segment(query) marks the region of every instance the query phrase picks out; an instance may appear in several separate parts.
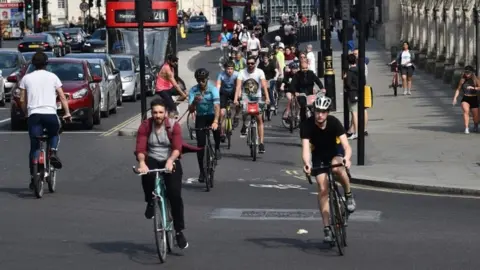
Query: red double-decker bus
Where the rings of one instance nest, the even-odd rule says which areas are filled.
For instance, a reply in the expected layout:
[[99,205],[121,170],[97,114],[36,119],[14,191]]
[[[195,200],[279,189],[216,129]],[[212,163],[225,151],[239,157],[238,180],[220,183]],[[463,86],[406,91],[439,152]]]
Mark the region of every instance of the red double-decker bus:
[[232,31],[236,22],[239,21],[243,22],[247,16],[251,16],[251,12],[252,0],[222,0],[223,8],[222,24],[227,26],[225,27],[230,31]]
[[[171,1],[167,0],[152,0],[153,18],[149,21],[144,23],[145,31],[144,37],[145,43],[145,55],[155,64],[163,63],[165,55],[172,53],[176,55],[176,49],[177,3],[175,0]],[[106,17],[107,39],[107,52],[111,54],[125,54],[138,55],[139,51],[138,36],[138,25],[135,14],[135,0],[106,0]]]

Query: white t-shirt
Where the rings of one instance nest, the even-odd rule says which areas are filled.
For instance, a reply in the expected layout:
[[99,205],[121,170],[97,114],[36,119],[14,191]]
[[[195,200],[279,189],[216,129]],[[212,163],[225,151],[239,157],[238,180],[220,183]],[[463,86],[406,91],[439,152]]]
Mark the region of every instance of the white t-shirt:
[[27,102],[28,116],[35,114],[57,114],[56,93],[56,89],[61,88],[62,84],[59,78],[54,73],[44,70],[36,70],[24,76],[19,85],[19,88],[26,90],[27,98]]
[[316,75],[316,63],[315,56],[313,52],[308,52],[306,58],[307,56],[309,70],[313,71]]
[[[257,92],[255,96],[259,98],[263,97],[262,96],[261,87],[261,81],[266,79],[265,75],[263,70],[256,68],[255,69],[252,73],[249,73],[247,67],[239,72],[237,79],[242,81],[242,84],[249,79],[251,79],[255,80],[258,84],[258,88]],[[243,92],[243,88],[242,86],[242,90]]]
[[[412,66],[412,63],[408,63],[409,62],[411,61],[411,55],[409,51],[403,51],[401,54],[401,65]],[[406,64],[407,62],[408,64]]]
[[255,37],[256,38],[252,38],[248,40],[247,46],[247,50],[259,50],[261,46],[260,43],[259,39]]

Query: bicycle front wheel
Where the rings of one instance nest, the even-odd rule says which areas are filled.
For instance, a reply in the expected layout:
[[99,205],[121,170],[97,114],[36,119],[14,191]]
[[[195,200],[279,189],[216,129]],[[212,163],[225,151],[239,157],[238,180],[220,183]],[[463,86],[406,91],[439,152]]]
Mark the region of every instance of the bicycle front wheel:
[[194,114],[193,114],[189,112],[187,118],[187,126],[189,133],[191,141],[196,139],[196,134],[194,130],[193,130],[195,127]]
[[251,145],[250,146],[251,156],[253,161],[256,161],[257,155],[257,132],[256,127],[250,127],[250,134],[249,134],[251,139],[250,140]]
[[225,121],[225,132],[227,139],[227,149],[230,149],[231,147],[231,138],[233,126],[231,117],[227,117]]
[[173,218],[171,214],[171,208],[169,200],[168,199],[166,204],[167,214],[166,238],[168,253],[171,253],[174,247],[174,233],[173,222]]
[[337,192],[333,191],[331,193],[332,197],[331,202],[333,206],[334,213],[333,214],[333,218],[334,218],[331,223],[333,223],[334,234],[335,240],[338,250],[339,255],[343,256],[345,253],[345,243],[344,234],[343,234],[345,229],[344,226],[343,214],[340,208],[340,202],[338,197]]
[[161,263],[163,263],[166,261],[167,247],[167,241],[166,232],[164,226],[163,216],[162,209],[162,204],[161,200],[157,198],[156,200],[155,198],[154,209],[154,216],[153,220],[154,226],[154,231],[157,253]]
[[211,153],[210,152],[210,148],[208,144],[207,144],[204,149],[204,157],[203,161],[204,173],[206,189],[207,192],[211,191],[210,190],[211,185],[210,184],[210,178],[211,166],[210,157]]

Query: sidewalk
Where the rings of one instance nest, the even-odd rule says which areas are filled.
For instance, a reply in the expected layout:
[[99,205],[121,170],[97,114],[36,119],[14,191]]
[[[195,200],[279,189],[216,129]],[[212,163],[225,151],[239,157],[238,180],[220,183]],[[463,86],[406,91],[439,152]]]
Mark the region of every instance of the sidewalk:
[[[416,71],[413,80],[412,96],[403,96],[403,89],[399,90],[399,96],[393,97],[393,90],[388,88],[392,75],[386,65],[390,60],[389,55],[376,40],[368,40],[366,56],[370,58],[367,81],[374,89],[374,106],[369,110],[368,137],[366,137],[366,166],[353,166],[352,171],[355,183],[384,187],[430,192],[480,196],[480,166],[479,155],[476,151],[476,144],[479,140],[480,134],[464,134],[461,106],[452,107],[453,92],[449,86],[422,71]],[[337,109],[336,115],[343,123],[343,107],[342,82],[340,78],[340,65],[341,45],[335,35],[332,39],[332,45],[334,52],[334,68],[336,72]],[[354,153],[352,163],[357,164],[357,140],[351,142]],[[316,50],[320,46],[317,41]]]

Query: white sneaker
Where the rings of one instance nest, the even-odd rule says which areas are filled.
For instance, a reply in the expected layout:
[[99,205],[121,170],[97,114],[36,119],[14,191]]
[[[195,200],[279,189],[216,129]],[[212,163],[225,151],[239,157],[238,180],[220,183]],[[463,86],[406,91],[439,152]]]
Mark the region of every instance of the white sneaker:
[[411,90],[408,90],[407,93],[407,95],[412,95]]
[[348,138],[349,140],[353,140],[358,138],[358,135],[357,134],[353,134],[349,137]]
[[403,93],[404,95],[408,95],[406,94],[408,93],[406,89],[405,89]]
[[469,128],[465,128],[465,129],[464,133],[467,134],[471,133],[469,132]]

